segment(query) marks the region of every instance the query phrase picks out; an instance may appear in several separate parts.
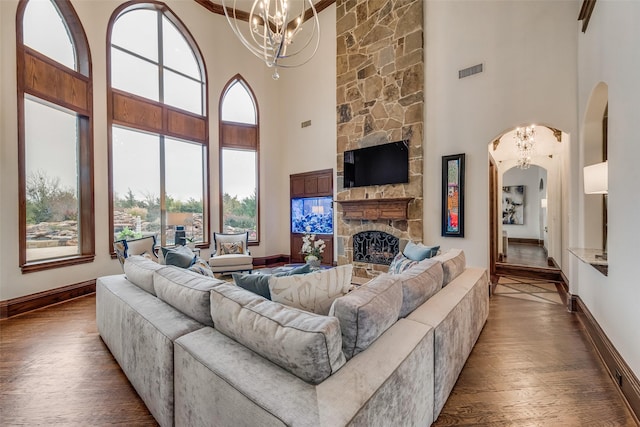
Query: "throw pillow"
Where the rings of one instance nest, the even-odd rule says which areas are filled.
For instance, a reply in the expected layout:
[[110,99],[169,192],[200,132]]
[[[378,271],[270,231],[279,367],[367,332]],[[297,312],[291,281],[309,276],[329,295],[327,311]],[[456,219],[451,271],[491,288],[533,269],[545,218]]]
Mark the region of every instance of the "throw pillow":
[[311,266],[306,264],[302,266],[297,267],[285,272],[279,272],[272,275],[270,274],[250,274],[232,273],[232,276],[236,285],[264,297],[269,300],[272,300],[269,288],[269,281],[270,277],[274,276],[278,277],[305,274],[311,272]]
[[196,261],[187,269],[189,270],[202,275],[209,277],[215,277],[208,263],[201,258],[196,256]]
[[169,248],[161,247],[162,251],[166,265],[173,265],[182,268],[186,269],[192,266],[195,262],[197,257],[196,256],[191,249],[186,246],[181,246],[181,245],[173,248]]
[[353,265],[347,264],[333,268],[320,270],[309,274],[288,276],[284,277],[274,276],[269,280],[269,288],[272,300],[293,307],[318,314],[326,315],[335,299],[347,293],[350,287]]
[[232,273],[232,276],[236,285],[242,288],[252,292],[265,298],[271,301],[271,297],[269,289],[269,280],[272,275],[264,274],[248,274]]
[[414,265],[418,263],[418,261],[411,260],[405,256],[400,252],[395,256],[390,265],[388,272],[391,274],[400,274],[410,268]]
[[408,258],[414,261],[421,261],[425,259],[436,255],[439,249],[439,246],[426,246],[422,244],[417,244],[409,241],[403,250],[403,254]]
[[243,243],[241,240],[236,242],[220,242],[220,255],[240,254],[244,254]]

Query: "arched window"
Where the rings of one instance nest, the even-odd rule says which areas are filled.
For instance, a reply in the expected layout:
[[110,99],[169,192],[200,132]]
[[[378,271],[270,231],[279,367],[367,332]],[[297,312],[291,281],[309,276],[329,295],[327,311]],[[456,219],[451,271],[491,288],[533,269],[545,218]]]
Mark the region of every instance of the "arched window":
[[209,212],[207,198],[207,153],[208,139],[206,89],[206,75],[203,60],[195,42],[184,26],[163,3],[127,4],[114,12],[110,26],[109,76],[110,154],[111,230],[114,241],[155,235],[158,243],[164,246],[182,243],[175,238],[176,229],[183,226],[188,240],[204,245],[209,241]]
[[18,115],[19,171],[19,232],[20,236],[19,261],[23,273],[93,261],[95,252],[94,227],[92,113],[92,92],[91,61],[87,39],[78,17],[69,1],[57,0],[21,0],[17,12]]
[[240,75],[236,75],[228,82],[223,91],[220,102],[220,159],[221,203],[221,229],[226,233],[249,231],[249,242],[259,243],[259,175],[258,171],[259,159],[259,129],[258,110],[254,95],[246,82]]

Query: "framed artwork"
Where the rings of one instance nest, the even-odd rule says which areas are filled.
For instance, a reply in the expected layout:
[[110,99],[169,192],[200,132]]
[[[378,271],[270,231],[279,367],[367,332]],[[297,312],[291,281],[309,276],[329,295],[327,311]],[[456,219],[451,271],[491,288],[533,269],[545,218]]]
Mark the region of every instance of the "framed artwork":
[[464,186],[465,164],[465,154],[458,154],[442,157],[442,222],[441,235],[449,237],[464,237]]
[[502,187],[502,224],[519,225],[524,225],[525,185],[518,185],[516,186],[506,186]]

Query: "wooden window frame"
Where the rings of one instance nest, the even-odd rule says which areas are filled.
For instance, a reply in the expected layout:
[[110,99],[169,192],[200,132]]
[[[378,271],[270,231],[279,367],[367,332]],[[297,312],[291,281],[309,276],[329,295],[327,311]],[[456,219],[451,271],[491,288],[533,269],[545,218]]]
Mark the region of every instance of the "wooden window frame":
[[[91,262],[95,259],[94,179],[92,69],[91,56],[87,37],[78,16],[70,2],[59,0],[51,0],[61,16],[68,31],[75,53],[77,70],[70,69],[24,44],[23,31],[24,14],[29,0],[20,0],[17,10],[16,19],[18,142],[19,228],[19,265],[23,274]],[[77,115],[78,125],[78,192],[79,254],[50,259],[27,261],[26,226],[27,207],[26,200],[26,160],[25,99],[29,95],[69,110]]]
[[[197,143],[204,147],[205,166],[203,172],[204,179],[203,200],[203,241],[197,244],[198,249],[210,247],[211,231],[209,185],[209,137],[208,114],[209,107],[207,89],[207,71],[200,48],[187,28],[172,10],[162,2],[155,1],[139,2],[129,1],[117,8],[110,17],[107,34],[107,124],[108,158],[109,236],[109,250],[112,258],[116,257],[113,240],[114,232],[114,204],[112,138],[112,131],[114,124],[130,130],[156,134],[162,139],[166,137]],[[176,107],[113,88],[111,80],[111,38],[114,24],[122,14],[139,9],[147,9],[157,11],[174,25],[185,39],[191,48],[202,75],[203,114],[199,115]],[[161,213],[166,211],[165,196],[161,190],[160,199],[160,207]],[[162,218],[161,229],[164,223]]]
[[[238,73],[231,78],[225,85],[220,96],[218,109],[219,117],[219,177],[220,189],[219,193],[220,217],[220,230],[224,230],[223,179],[222,154],[222,150],[226,148],[250,151],[255,151],[256,157],[256,240],[249,240],[248,246],[256,246],[260,244],[260,154],[259,128],[260,117],[257,99],[253,90],[246,80]],[[256,117],[255,124],[238,123],[230,121],[226,121],[222,119],[222,107],[226,93],[237,82],[242,84],[248,92],[252,99],[254,105]],[[241,141],[233,143],[229,141],[230,136]]]

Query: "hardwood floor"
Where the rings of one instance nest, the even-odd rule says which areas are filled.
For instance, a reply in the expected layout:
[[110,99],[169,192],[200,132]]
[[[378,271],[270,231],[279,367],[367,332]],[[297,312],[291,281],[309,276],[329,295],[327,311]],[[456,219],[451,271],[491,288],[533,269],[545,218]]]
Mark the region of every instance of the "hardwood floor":
[[[497,287],[498,293],[492,297],[489,319],[456,385],[435,426],[529,426],[632,426],[636,424],[583,332],[578,319],[546,291],[551,288],[540,283],[522,290],[530,295],[521,300],[516,294],[520,285],[504,283]],[[76,425],[80,426],[121,425],[151,426],[157,425],[97,334],[95,322],[95,296],[91,295],[5,320],[0,321],[0,424],[9,426],[20,425]]]
[[514,243],[510,242],[508,246],[507,256],[503,263],[522,265],[537,267],[548,267],[547,256],[543,246],[525,243]]
[[576,315],[567,311],[561,299],[553,294],[554,283],[531,280],[527,283],[517,278],[501,278],[491,299],[489,318],[435,426],[634,426],[638,425],[583,330]]
[[153,426],[157,424],[98,335],[95,320],[95,294],[0,321],[0,424],[4,426],[27,425],[75,425],[79,426],[122,425]]

